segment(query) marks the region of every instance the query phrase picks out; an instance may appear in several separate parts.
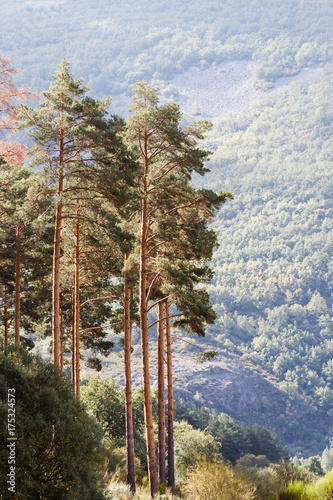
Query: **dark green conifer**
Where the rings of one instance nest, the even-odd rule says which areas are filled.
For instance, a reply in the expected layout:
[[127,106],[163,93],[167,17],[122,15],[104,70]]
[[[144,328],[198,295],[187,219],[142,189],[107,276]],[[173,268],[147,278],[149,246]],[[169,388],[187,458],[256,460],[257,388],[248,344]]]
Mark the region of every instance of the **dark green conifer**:
[[61,363],[60,308],[60,264],[62,243],[61,242],[64,216],[66,215],[66,204],[71,192],[80,190],[83,198],[85,193],[93,194],[97,197],[104,197],[118,207],[126,203],[130,186],[132,182],[133,162],[122,142],[120,136],[124,123],[117,117],[106,118],[107,112],[110,102],[109,98],[97,101],[86,96],[88,88],[83,86],[82,79],[75,80],[70,72],[69,63],[65,58],[61,63],[49,90],[42,93],[43,100],[39,107],[34,109],[26,106],[21,107],[22,127],[29,127],[35,144],[33,150],[36,154],[35,164],[42,166],[56,192],[55,207],[55,230],[54,234],[52,304],[52,326],[53,360],[59,367]]
[[[209,152],[197,147],[197,143],[211,127],[210,123],[204,121],[191,124],[183,130],[180,125],[181,114],[177,105],[173,103],[158,106],[158,90],[151,87],[145,82],[140,82],[135,85],[133,103],[131,109],[133,113],[128,120],[128,140],[136,149],[141,169],[139,173],[139,187],[142,194],[139,221],[140,226],[139,241],[140,254],[139,261],[139,302],[145,418],[146,427],[148,467],[151,497],[157,492],[157,480],[150,389],[148,328],[148,304],[154,297],[156,287],[160,286],[167,268],[160,263],[165,247],[173,248],[173,252],[177,251],[176,245],[171,244],[178,236],[173,215],[198,203],[204,196],[203,192],[193,197],[193,191],[187,189],[193,172],[203,175],[207,171],[203,162],[208,158]],[[189,316],[185,321],[189,322]]]

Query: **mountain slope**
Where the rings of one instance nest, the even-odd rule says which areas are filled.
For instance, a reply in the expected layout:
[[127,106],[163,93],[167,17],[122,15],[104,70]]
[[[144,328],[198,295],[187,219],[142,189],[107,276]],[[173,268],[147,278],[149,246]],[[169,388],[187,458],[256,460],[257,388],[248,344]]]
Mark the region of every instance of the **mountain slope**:
[[[217,0],[206,2],[173,0],[166,2],[131,1],[111,2],[18,0],[2,6],[1,51],[24,71],[21,81],[38,90],[48,89],[50,79],[62,57],[68,56],[76,77],[83,76],[86,82],[91,82],[91,95],[101,97],[109,93],[115,97],[111,111],[124,113],[129,102],[131,85],[137,80],[145,78],[161,85],[163,99],[174,97],[186,111],[185,120],[195,117],[210,117],[215,120],[214,129],[205,144],[215,152],[210,163],[211,173],[204,178],[195,180],[196,186],[227,189],[235,193],[235,200],[225,205],[213,225],[220,231],[220,246],[214,254],[215,277],[209,289],[219,319],[208,333],[207,342],[216,349],[236,354],[244,364],[249,362],[274,376],[283,401],[287,392],[296,409],[299,401],[308,406],[302,415],[315,415],[319,423],[315,431],[315,420],[309,416],[294,430],[304,449],[316,453],[332,434],[330,420],[333,414],[332,252],[333,248],[332,163],[332,46],[331,28],[333,3],[328,0],[240,0],[222,3]],[[217,406],[223,374],[217,366],[215,390],[204,401],[207,405],[216,391],[216,406],[235,413],[245,423],[253,418],[246,405],[241,412],[228,396],[228,405]],[[235,362],[235,377],[228,386],[228,391],[235,387],[235,401],[239,396],[238,386],[254,375]],[[315,83],[302,81],[283,87],[281,79],[307,73],[322,78]],[[196,393],[196,371],[191,368],[185,383]],[[269,416],[275,429],[281,425],[269,408]],[[134,354],[138,357],[141,351],[135,346]],[[220,118],[227,110],[234,114]]]
[[114,95],[129,90],[136,80],[167,80],[191,67],[242,59],[253,59],[257,64],[255,80],[257,85],[265,86],[279,77],[297,72],[300,68],[332,60],[331,20],[333,7],[331,0],[283,0],[272,0],[268,3],[264,0],[239,0],[231,2],[209,1],[204,4],[198,0],[171,0],[167,1],[130,0],[109,2],[105,0],[90,1],[19,0],[2,5],[0,41],[1,51],[12,60],[13,64],[23,69],[23,81],[39,91],[48,87],[49,77],[64,56],[71,61],[75,73],[91,83],[93,95],[100,97],[109,94]]

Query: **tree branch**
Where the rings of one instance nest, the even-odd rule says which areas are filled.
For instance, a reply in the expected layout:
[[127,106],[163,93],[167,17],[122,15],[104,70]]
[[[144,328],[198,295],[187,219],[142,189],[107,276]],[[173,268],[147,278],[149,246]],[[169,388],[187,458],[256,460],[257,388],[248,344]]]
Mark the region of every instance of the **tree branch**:
[[115,323],[114,323],[103,326],[94,327],[88,328],[81,330],[80,329],[80,333],[81,333],[92,330],[108,328],[108,327],[117,325],[121,324],[121,322],[117,322]]
[[170,319],[176,317],[182,316],[182,314],[177,314],[173,315],[167,316],[161,319],[157,320],[149,326],[148,325],[148,330],[155,325],[160,322],[166,319]]
[[109,295],[109,296],[93,298],[92,299],[88,299],[82,303],[80,304],[80,308],[81,307],[86,304],[94,301],[99,300],[108,299],[119,298],[119,296],[113,295]]
[[147,313],[148,312],[159,303],[166,300],[171,296],[169,295],[165,297],[164,297],[161,299],[160,299],[157,301],[151,306],[147,309]]
[[178,337],[172,336],[171,335],[171,339],[175,339],[180,340],[189,344],[190,345],[194,346],[195,347],[203,352],[205,351],[200,347],[184,339]]

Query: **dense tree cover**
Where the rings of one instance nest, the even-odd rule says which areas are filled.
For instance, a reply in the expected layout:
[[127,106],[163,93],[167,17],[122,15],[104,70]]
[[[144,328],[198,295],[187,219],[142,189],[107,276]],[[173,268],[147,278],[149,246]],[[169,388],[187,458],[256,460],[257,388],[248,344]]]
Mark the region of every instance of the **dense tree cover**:
[[[9,347],[5,351],[2,347],[0,354],[0,385],[1,399],[0,404],[1,420],[1,458],[0,481],[1,498],[33,499],[38,498],[59,499],[78,498],[82,499],[103,498],[100,490],[97,469],[98,457],[101,453],[101,434],[94,421],[87,413],[74,395],[69,381],[50,363],[43,362],[40,358],[30,355],[22,348]],[[16,441],[15,454],[15,493],[8,491],[7,476],[9,471],[8,456],[8,415],[12,415],[8,410],[8,390],[15,388],[15,421],[14,425]]]
[[[61,259],[67,239],[68,253],[74,267],[66,266],[65,274],[74,277],[73,314],[75,345],[75,391],[79,394],[80,291],[84,277],[84,285],[102,275],[113,275],[116,271],[120,272],[124,253],[128,250],[130,237],[127,233],[121,231],[118,215],[122,206],[129,200],[132,190],[135,164],[120,138],[124,123],[119,118],[107,116],[107,109],[110,103],[110,98],[96,101],[88,97],[82,79],[75,80],[70,72],[69,61],[63,59],[48,91],[42,93],[43,99],[38,108],[22,106],[20,111],[21,127],[29,128],[29,134],[34,140],[34,166],[41,168],[51,191],[55,194],[55,217],[52,280],[52,334],[53,358],[56,365],[61,365],[61,277]],[[103,254],[100,243],[103,238],[107,254]],[[92,256],[98,254],[98,265]],[[79,272],[85,270],[84,275]]]
[[[218,318],[214,326],[210,328],[210,340],[217,345],[242,353],[242,359],[268,370],[280,382],[280,386],[293,396],[310,396],[313,405],[324,419],[331,414],[333,408],[331,367],[332,349],[332,230],[332,198],[331,145],[332,123],[331,118],[332,72],[328,69],[319,83],[309,86],[297,84],[286,94],[272,93],[239,117],[228,117],[218,123],[210,138],[210,147],[217,146],[212,162],[212,171],[206,181],[208,186],[222,184],[235,192],[235,201],[223,210],[223,225],[218,217],[213,227],[220,227],[219,246],[213,257],[215,276],[209,288]],[[328,421],[321,429],[322,435],[326,433]],[[221,134],[225,138],[220,145]]]
[[[125,419],[125,398],[124,389],[120,387],[116,382],[111,380],[107,382],[97,378],[91,378],[88,384],[82,387],[81,400],[89,412],[99,423],[103,431],[106,438],[111,439],[114,444],[119,447],[125,446],[126,442]],[[132,404],[134,427],[134,432],[135,454],[140,460],[143,466],[146,466],[146,456],[144,432],[143,399],[141,388],[136,388],[132,394]],[[155,417],[157,416],[157,411],[156,392],[152,393],[154,413]]]
[[[187,2],[176,0],[165,2],[152,2],[147,0],[119,2],[83,2],[38,3],[24,0],[5,5],[2,12],[2,48],[20,66],[25,68],[25,81],[38,90],[44,89],[48,81],[48,76],[63,54],[72,61],[74,69],[91,82],[94,90],[99,95],[126,91],[136,80],[151,79],[169,80],[173,75],[191,67],[229,60],[253,58],[258,64],[256,76],[257,82],[269,82],[282,75],[295,72],[303,67],[329,61],[332,57],[331,22],[332,16],[332,3],[328,0],[296,0],[272,1],[268,3],[264,0],[240,0],[236,2],[221,2],[212,0],[203,4],[198,0]],[[13,18],[17,21],[15,29],[16,36],[12,38]]]
[[[126,407],[128,463],[128,477],[135,492],[133,431],[128,424],[132,417],[130,381],[131,322],[139,320],[142,350],[143,394],[149,483],[152,498],[158,489],[150,384],[148,331],[154,324],[148,326],[148,311],[158,303],[160,328],[165,320],[170,336],[170,319],[178,316],[178,324],[204,336],[206,323],[212,323],[215,317],[206,290],[195,285],[211,280],[211,272],[207,264],[216,243],[216,232],[206,227],[222,203],[233,196],[229,193],[193,189],[190,176],[194,171],[203,176],[208,170],[203,164],[210,152],[197,147],[210,125],[206,122],[196,122],[182,129],[180,107],[172,102],[158,107],[158,89],[149,86],[147,82],[138,82],[134,89],[133,114],[126,123],[117,116],[107,117],[110,98],[97,101],[85,95],[87,91],[82,79],[74,80],[67,60],[63,59],[48,91],[42,93],[43,98],[39,107],[20,106],[21,128],[28,128],[34,144],[30,152],[34,159],[31,166],[38,167],[43,186],[35,196],[50,204],[47,210],[54,214],[54,231],[52,277],[52,360],[62,371],[67,340],[71,348],[72,374],[75,395],[80,397],[80,365],[82,340],[89,347],[107,352],[113,343],[101,341],[100,331],[114,326],[116,331],[125,331]],[[29,183],[25,189],[20,186],[20,176],[4,177],[3,210],[10,223],[1,241],[6,264],[10,269],[10,248],[14,248],[16,265],[13,274],[15,283],[15,346],[20,340],[21,272],[23,219],[17,215],[28,210],[24,196],[30,199]],[[159,420],[162,429],[159,448],[160,468],[164,467],[165,457],[161,449],[165,446],[164,389],[159,401]],[[8,347],[8,278],[5,274],[3,296],[4,345]],[[81,307],[97,300],[102,306],[92,318],[81,314]],[[131,289],[139,298],[139,317],[131,314]],[[164,316],[161,300],[172,302],[177,308],[176,314],[171,314],[166,303]],[[11,171],[4,155],[1,159],[4,175]],[[124,264],[132,253],[132,264],[123,274]],[[42,268],[50,272],[48,259],[42,259]],[[102,325],[107,310],[109,325]],[[119,322],[123,296],[124,315]],[[20,189],[20,200],[11,192]],[[87,299],[83,300],[82,288],[87,290]],[[89,364],[100,368],[93,357]],[[158,386],[164,388],[163,376]],[[110,324],[111,317],[119,320]],[[165,484],[165,473],[160,479]],[[37,236],[42,237],[43,229]],[[124,288],[122,278],[126,278]]]
[[[218,415],[204,407],[187,407],[182,400],[175,400],[175,468],[177,483],[180,479],[182,498],[197,498],[198,490],[204,486],[204,493],[209,498],[217,498],[222,489],[230,494],[230,500],[235,498],[235,487],[239,495],[251,493],[256,500],[275,500],[291,481],[298,481],[304,489],[306,484],[315,486],[321,467],[318,457],[313,457],[301,466],[294,462],[287,460],[287,454],[276,435],[257,425],[247,429],[225,414]],[[106,382],[98,378],[92,378],[82,389],[82,401],[89,414],[93,416],[101,427],[109,444],[104,466],[107,472],[105,485],[113,477],[106,490],[106,498],[123,495],[132,498],[129,489],[119,481],[125,481],[125,451],[124,388],[113,381]],[[143,474],[147,472],[144,438],[143,391],[139,388],[133,391],[133,408],[136,450],[136,456],[140,458],[141,464],[137,462],[137,483],[142,486],[145,482]],[[154,421],[157,423],[158,414],[157,391],[152,391]],[[148,498],[147,493],[143,493],[139,485],[138,492],[139,498]],[[203,478],[212,477],[210,481]],[[324,482],[330,481],[328,476]]]
[[240,458],[245,455],[266,456],[269,462],[276,463],[280,460],[288,458],[288,452],[282,445],[280,440],[277,435],[263,427],[256,424],[251,427],[245,427],[235,421],[236,420],[223,413],[219,415],[205,407],[187,407],[184,401],[177,399],[175,405],[175,419],[180,422],[185,421],[196,429],[205,430],[214,437],[219,444],[219,452],[224,459],[235,465]]
[[[182,475],[184,460],[190,460],[195,448],[191,449],[191,441],[198,439],[196,454],[204,453],[204,449],[207,443],[206,455],[212,457],[218,452],[221,457],[235,465],[238,459],[242,456],[251,454],[256,456],[265,455],[271,463],[277,463],[282,459],[288,459],[288,454],[277,436],[263,427],[256,425],[246,428],[238,423],[226,414],[218,414],[204,407],[187,407],[183,400],[176,399],[174,408],[175,419],[179,424],[175,432],[176,450],[175,449],[177,474]],[[112,440],[117,446],[121,447],[125,445],[124,388],[113,381],[104,381],[99,378],[92,378],[82,389],[81,399],[90,414],[94,416],[101,426],[105,436]],[[144,440],[143,401],[142,388],[135,388],[133,392],[133,415],[135,436],[136,454],[141,461],[142,465],[146,466]],[[157,395],[156,390],[152,390],[153,408],[153,418],[156,423],[158,414]],[[188,438],[188,432],[205,431],[207,435],[215,438],[214,442],[205,438],[203,434],[194,433],[192,440]],[[185,445],[180,443],[190,441],[187,445],[189,447],[185,458]]]
[[[307,441],[302,452],[318,451],[318,441],[322,448],[333,410],[332,359],[332,278],[331,257],[332,219],[330,156],[332,75],[326,66],[326,74],[319,84],[307,88],[301,84],[287,94],[269,94],[243,115],[228,118],[217,124],[210,139],[209,147],[216,150],[212,175],[204,187],[223,185],[235,192],[237,201],[225,211],[229,221],[220,236],[220,249],[215,255],[216,278],[210,289],[218,319],[211,331],[210,342],[242,354],[242,360],[270,371],[289,394],[306,398],[313,410],[318,412],[318,428],[310,437],[310,429],[293,422],[290,429]],[[26,3],[6,6],[7,13],[22,14],[31,27],[22,34],[27,42],[22,50],[22,37],[10,38],[9,54],[14,55],[19,39],[21,55],[31,64],[27,81],[36,88],[43,88],[52,63],[49,54],[61,50],[55,57],[57,61],[65,52],[82,69],[80,48],[83,36],[91,40],[85,58],[84,74],[92,81],[95,93],[100,94],[111,88],[114,93],[124,91],[138,78],[168,79],[175,73],[195,65],[203,67],[214,62],[251,57],[257,62],[256,85],[266,89],[278,76],[293,74],[302,67],[329,62],[332,56],[330,33],[331,2],[300,1],[272,2],[254,1],[220,5],[213,1],[203,6],[174,2],[156,5],[146,2],[133,5],[129,2],[106,6],[101,3],[78,8],[75,4],[41,5]],[[79,27],[87,12],[94,21],[86,23],[81,35]],[[89,318],[89,326],[95,323],[100,314],[96,308]],[[69,305],[66,328],[71,329],[71,313]],[[5,18],[3,33],[11,29]],[[66,27],[66,21],[73,19],[78,23]],[[219,227],[221,222],[218,217],[213,227]],[[8,313],[7,307],[2,308],[4,318]],[[76,37],[69,39],[75,29]],[[6,294],[2,304],[8,303]],[[129,40],[127,32],[134,34]]]

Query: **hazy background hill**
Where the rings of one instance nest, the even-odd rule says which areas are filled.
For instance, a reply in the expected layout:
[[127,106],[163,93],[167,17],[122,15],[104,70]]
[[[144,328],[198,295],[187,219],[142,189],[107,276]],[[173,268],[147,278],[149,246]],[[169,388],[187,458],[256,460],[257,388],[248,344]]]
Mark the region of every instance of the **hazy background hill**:
[[[91,83],[91,94],[96,97],[113,96],[111,111],[125,115],[130,101],[131,87],[136,80],[145,79],[160,86],[162,99],[173,99],[181,105],[185,121],[207,117],[215,122],[205,145],[214,152],[210,162],[211,174],[194,182],[206,187],[227,189],[235,193],[235,200],[224,206],[213,225],[220,231],[220,246],[213,258],[215,277],[209,288],[219,318],[202,343],[222,353],[216,373],[223,368],[224,356],[236,356],[233,371],[241,382],[247,376],[239,361],[272,382],[271,390],[255,392],[250,383],[238,385],[233,397],[241,399],[240,391],[252,393],[257,405],[245,404],[243,410],[229,402],[230,412],[245,423],[257,419],[280,434],[285,442],[304,455],[321,452],[333,435],[331,423],[333,412],[333,335],[332,312],[333,283],[332,86],[332,2],[328,0],[240,0],[229,2],[172,0],[167,2],[145,1],[52,1],[17,0],[12,3],[1,2],[1,52],[23,70],[21,81],[40,91],[49,87],[50,76],[64,55],[70,60],[74,74]],[[198,367],[195,374],[200,383],[193,384],[193,370],[181,375],[180,386],[193,395],[195,402],[227,411],[227,406],[218,406],[216,401],[224,397],[219,377],[215,377],[216,402],[204,388],[207,381],[212,385],[212,375],[206,367]],[[112,356],[103,376],[121,374],[122,360]],[[275,390],[281,391],[281,397],[273,407],[270,399]]]
[[75,74],[79,74],[91,83],[92,93],[102,95],[109,93],[113,95],[125,91],[138,79],[159,79],[165,81],[193,66],[202,67],[215,63],[244,59],[251,59],[257,63],[254,79],[257,86],[281,76],[295,73],[301,68],[311,64],[327,62],[332,58],[331,24],[332,18],[332,3],[328,0],[272,0],[268,3],[263,0],[239,0],[231,2],[210,1],[203,3],[198,0],[138,1],[114,1],[98,0],[94,2],[73,0],[18,0],[10,3],[1,1],[1,49],[24,70],[24,80],[37,90],[42,90],[48,86],[49,76],[64,55],[71,61]]

